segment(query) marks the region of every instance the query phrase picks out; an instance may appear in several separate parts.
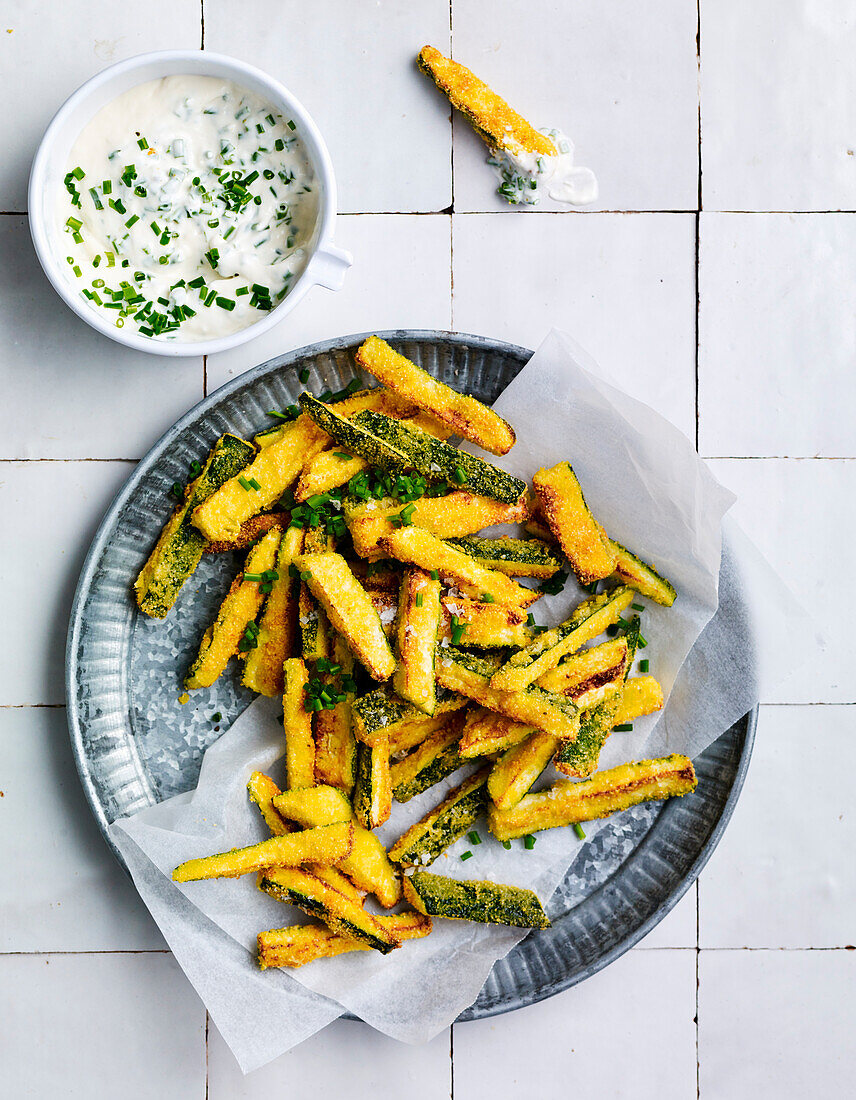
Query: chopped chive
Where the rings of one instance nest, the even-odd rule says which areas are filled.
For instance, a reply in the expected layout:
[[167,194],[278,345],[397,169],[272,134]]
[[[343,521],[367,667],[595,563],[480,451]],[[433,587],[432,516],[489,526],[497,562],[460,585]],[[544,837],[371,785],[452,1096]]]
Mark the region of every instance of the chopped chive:
[[197,289],[204,286],[204,279],[201,275],[195,279],[189,282],[188,285],[190,288]]
[[614,623],[607,626],[606,630],[607,636],[614,637],[618,633],[619,629],[619,625]]
[[301,383],[305,385],[309,381],[310,372],[308,368],[305,368],[300,371],[298,376]]
[[262,574],[258,574],[246,572],[243,575],[245,580],[256,582],[260,582],[263,578]]
[[460,857],[461,861],[465,861],[472,857],[473,853],[469,850],[463,853],[462,853]]
[[430,571],[430,576],[432,580],[439,580],[439,571],[435,569]]
[[586,834],[581,824],[579,823],[574,823],[573,828],[575,833],[578,838],[582,840],[586,838]]
[[344,461],[349,461],[354,457],[349,454],[342,452],[334,452],[334,457],[335,457]]
[[649,659],[642,659],[639,664],[640,670],[643,674],[647,674],[649,670]]
[[274,147],[276,151],[284,151],[284,144],[283,140],[278,138],[275,141]]
[[644,605],[636,604],[638,603],[634,603],[630,605],[632,609],[640,612],[644,611],[645,609]]
[[467,483],[468,479],[467,474],[461,466],[457,466],[453,472],[453,477],[456,483],[462,485]]
[[204,302],[205,307],[210,307],[217,297],[216,290],[211,290]]
[[126,227],[130,228],[140,220],[139,215],[133,214],[125,223]]
[[143,150],[147,149],[149,147],[146,138],[141,136],[138,140],[137,143],[140,149]]
[[249,288],[247,287],[240,287],[235,291],[236,297],[240,296],[244,296],[250,293]]
[[415,600],[415,607],[423,607],[423,593],[419,592],[421,593],[417,593]]
[[174,482],[169,492],[175,497],[179,499],[183,499],[184,494],[184,490],[180,483]]
[[84,178],[85,173],[81,167],[77,166],[69,174],[79,181]]
[[261,487],[260,483],[254,478],[248,478],[249,482],[253,489],[259,491]]
[[76,277],[82,277],[82,272],[79,266],[75,265],[72,269]]
[[82,222],[74,217],[69,217],[66,222],[66,225],[72,229],[75,232],[79,231],[82,226]]
[[222,715],[220,711],[214,713],[211,717],[211,721],[216,722],[220,722],[222,718]]
[[615,732],[628,732],[632,731],[633,727],[633,723],[625,723],[614,726]]
[[489,593],[482,592],[481,595],[481,602],[488,604],[491,604],[495,602],[495,598]]
[[222,308],[228,311],[232,311],[235,307],[235,300],[220,296],[216,296],[216,303]]
[[249,491],[252,487],[247,479],[241,474],[238,478],[239,483],[245,491]]
[[290,130],[294,131],[296,129],[296,125],[293,120],[288,120],[287,124]]
[[523,839],[524,839],[524,848],[527,850],[531,850],[535,847],[536,840],[535,836],[531,834],[526,834]]
[[472,831],[468,833],[468,838],[470,842],[474,845],[478,845],[482,842],[479,833],[476,831]]
[[511,842],[507,840],[501,842],[503,847],[507,850],[511,850]]
[[530,612],[527,616],[527,626],[532,627],[536,626],[534,615]]

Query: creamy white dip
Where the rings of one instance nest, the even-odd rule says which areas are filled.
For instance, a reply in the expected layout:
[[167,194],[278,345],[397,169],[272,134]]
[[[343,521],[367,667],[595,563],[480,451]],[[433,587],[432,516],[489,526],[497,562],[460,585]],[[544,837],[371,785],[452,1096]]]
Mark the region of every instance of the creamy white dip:
[[541,133],[548,137],[557,150],[557,155],[552,156],[507,148],[489,154],[488,162],[494,169],[500,181],[498,193],[511,204],[536,205],[546,193],[555,201],[577,205],[587,205],[596,201],[598,196],[598,185],[594,173],[588,168],[574,166],[574,145],[564,133],[555,129],[541,129]]
[[137,85],[103,108],[82,131],[72,149],[57,217],[70,278],[94,308],[151,338],[193,341],[220,337],[252,325],[286,296],[308,261],[318,214],[317,183],[294,123],[259,97],[227,80],[196,76],[173,76]]

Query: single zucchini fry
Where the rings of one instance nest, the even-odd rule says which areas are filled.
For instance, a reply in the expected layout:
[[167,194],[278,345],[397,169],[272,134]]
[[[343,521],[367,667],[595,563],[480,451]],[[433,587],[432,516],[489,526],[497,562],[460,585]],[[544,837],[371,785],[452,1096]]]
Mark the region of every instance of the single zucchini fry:
[[230,478],[240,472],[251,460],[256,451],[251,444],[233,435],[225,434],[216,442],[199,475],[185,488],[183,499],[165,525],[153,550],[135,582],[136,601],[141,611],[153,618],[163,619],[174,604],[182,586],[197,566],[207,545],[205,537],[190,523],[193,511]]
[[[354,785],[356,774],[356,742],[353,731],[352,714],[353,692],[341,690],[346,697],[332,709],[322,709],[314,713],[315,767],[316,783],[332,785],[349,795]],[[336,635],[333,641],[333,660],[341,667],[341,675],[346,678],[352,678],[354,669],[354,658],[341,636]],[[325,677],[335,686],[340,687],[338,674],[325,673]]]
[[334,629],[344,637],[353,653],[374,679],[383,681],[389,678],[395,670],[396,662],[378,616],[367,593],[354,576],[343,556],[332,552],[305,553],[295,560],[305,582],[326,613]]
[[418,566],[428,572],[434,570],[453,581],[464,593],[476,599],[492,598],[494,602],[524,608],[539,598],[539,592],[524,587],[498,571],[485,568],[473,559],[425,530],[415,527],[402,527],[380,540],[379,545],[383,554]]
[[481,707],[471,708],[467,714],[459,748],[461,755],[464,759],[472,759],[505,751],[509,748],[523,741],[535,731],[535,727],[527,723],[519,722],[506,716]]
[[617,563],[613,576],[621,583],[628,585],[644,596],[664,606],[672,606],[676,598],[676,591],[669,581],[664,578],[651,566],[646,564],[628,550],[616,542],[610,539],[611,546],[616,555]]
[[415,400],[417,404],[439,420],[447,424],[453,431],[495,455],[506,455],[515,443],[515,433],[506,421],[473,397],[458,393],[434,378],[391,347],[377,336],[370,336],[356,352],[357,362],[391,390],[400,396]]
[[[272,506],[293,483],[305,462],[325,445],[327,438],[308,416],[300,416],[294,423],[284,426],[279,437],[264,448],[241,474],[228,480],[192,512],[192,522],[209,541],[229,541],[236,537],[245,521]],[[253,483],[261,487],[255,490]]]
[[229,660],[238,650],[249,624],[255,621],[264,600],[260,581],[246,579],[245,574],[260,576],[274,567],[281,534],[280,529],[271,529],[249,553],[244,570],[236,577],[220,607],[216,621],[205,631],[197,657],[189,669],[183,685],[189,689],[211,686],[226,667]]
[[448,98],[452,105],[466,116],[478,134],[491,150],[506,149],[514,153],[527,152],[551,156],[557,156],[557,150],[550,140],[533,128],[529,122],[515,111],[488,86],[463,65],[445,57],[433,47],[426,45],[420,52],[418,60],[420,67]]
[[380,558],[379,540],[392,533],[401,522],[401,514],[404,509],[410,525],[422,528],[441,538],[471,533],[496,524],[519,522],[526,513],[521,499],[509,505],[465,490],[451,492],[442,497],[423,497],[405,506],[391,498],[355,503],[346,499],[343,512],[351,533],[355,549],[360,556],[371,560]]
[[445,800],[408,829],[388,852],[391,860],[403,865],[428,865],[466,832],[484,810],[487,801],[486,784],[490,768],[483,768],[451,791]]
[[437,662],[437,679],[442,686],[471,698],[482,706],[514,719],[547,731],[556,736],[573,740],[577,734],[579,722],[579,710],[567,696],[549,692],[533,684],[523,692],[511,693],[496,690],[490,686],[491,676],[496,669],[495,662],[468,653],[452,646],[442,650]]
[[367,461],[359,456],[352,456],[340,450],[334,444],[332,448],[321,452],[308,461],[305,465],[295,488],[295,501],[302,502],[314,495],[326,493],[345,484],[353,477],[368,467]]
[[436,707],[435,652],[441,614],[439,580],[418,569],[410,569],[405,572],[400,589],[398,611],[394,632],[398,665],[393,675],[392,685],[398,695],[428,715],[433,715]]
[[335,888],[319,876],[304,869],[281,868],[266,871],[260,876],[259,888],[278,899],[296,906],[308,914],[320,918],[334,931],[344,936],[356,939],[385,954],[399,946],[402,941],[398,935],[380,923],[380,919],[373,916],[350,894]]
[[315,782],[315,747],[312,731],[311,716],[305,705],[305,692],[308,679],[305,663],[298,658],[289,658],[284,663],[283,724],[285,733],[287,785],[289,789],[312,787]]
[[643,802],[684,795],[693,791],[697,782],[692,763],[686,756],[674,754],[663,758],[624,764],[581,781],[561,781],[548,790],[525,796],[512,810],[501,811],[493,807],[488,812],[489,826],[495,837],[503,841],[537,831],[601,818]]
[[442,780],[467,762],[460,754],[459,746],[464,720],[464,712],[457,712],[446,725],[428,737],[405,758],[392,764],[390,771],[393,797],[400,803],[406,802]]
[[503,810],[512,809],[529,790],[550,762],[561,742],[550,734],[542,730],[535,730],[521,743],[506,750],[494,766],[488,780],[488,792],[494,805]]
[[471,556],[485,566],[516,577],[525,576],[548,579],[561,569],[562,558],[545,543],[536,539],[519,539],[507,537],[493,539],[470,536],[449,539],[450,544]]
[[594,707],[585,711],[581,717],[579,734],[575,741],[564,743],[560,746],[555,759],[555,768],[561,773],[570,777],[587,777],[593,774],[596,770],[601,750],[615,724],[621,698],[621,686],[615,685],[610,695]]
[[[260,968],[283,967],[295,968],[321,958],[327,958],[359,950],[371,950],[369,944],[319,925],[289,927],[263,932],[258,934],[258,960]],[[378,923],[401,941],[426,937],[432,930],[431,918],[419,912],[408,911],[387,916],[379,916],[375,918]]]
[[526,612],[519,608],[496,603],[483,603],[460,597],[443,596],[442,601],[443,614],[440,633],[441,645],[443,640],[451,641],[458,635],[460,643],[470,647],[481,648],[516,647],[525,646],[531,638]]
[[453,919],[540,929],[549,927],[550,923],[535,893],[530,890],[484,880],[457,880],[424,871],[418,871],[405,878],[405,894],[408,901],[418,912]]
[[273,804],[276,812],[284,818],[298,822],[301,826],[312,828],[344,821],[354,823],[354,839],[352,851],[339,865],[342,872],[348,876],[359,889],[374,893],[381,905],[389,909],[400,900],[401,892],[400,882],[381,842],[374,834],[357,823],[350,801],[338,790],[329,786],[320,786],[315,788],[285,792],[275,797]]
[[172,877],[175,882],[186,882],[212,878],[235,877],[277,866],[293,867],[308,863],[337,864],[353,850],[354,830],[350,823],[339,823],[297,833],[276,836],[252,846],[187,861],[175,868]]
[[[315,599],[305,582],[301,581],[298,598],[298,618],[301,655],[304,661],[313,662],[329,657],[332,644],[330,626],[326,614]],[[335,539],[327,534],[321,526],[306,530],[301,552],[308,553],[331,551],[335,549]],[[294,568],[299,571],[297,561],[295,556]]]
[[383,441],[397,453],[405,453],[408,464],[428,479],[449,481],[453,485],[465,486],[469,491],[482,496],[490,497],[507,504],[517,504],[526,493],[526,482],[479,458],[438,439],[412,422],[400,421],[366,410],[354,417],[354,423],[370,433],[373,437]]
[[278,575],[270,583],[271,587],[261,615],[255,648],[250,649],[246,656],[242,681],[245,686],[267,697],[283,694],[283,663],[293,653],[298,615],[298,581],[290,575],[289,567],[303,546],[303,530],[293,527],[283,532],[277,553],[274,572]]
[[366,829],[374,829],[385,823],[390,816],[392,796],[390,773],[390,761],[389,738],[385,737],[380,739],[373,747],[361,743],[358,747],[356,780],[352,797],[354,813],[358,822]]
[[544,516],[581,583],[585,585],[614,573],[617,563],[617,556],[602,527],[596,521],[587,506],[581,488],[569,462],[561,462],[550,469],[540,469],[533,478],[533,484],[539,499]]
[[206,543],[204,554],[217,554],[243,550],[247,549],[257,542],[261,536],[274,527],[284,530],[290,525],[290,512],[279,511],[260,514],[252,517],[241,525],[239,532],[233,539]]
[[561,658],[576,651],[587,641],[601,633],[610,625],[616,622],[634,598],[634,591],[625,585],[609,592],[590,597],[578,606],[566,622],[542,633],[527,647],[513,654],[492,679],[491,686],[504,691],[520,691],[557,666]]
[[568,694],[577,701],[579,694],[603,683],[615,681],[616,675],[622,675],[629,666],[627,643],[624,637],[617,637],[608,641],[565,658],[557,667],[545,673],[537,682],[542,687],[555,692]]
[[278,812],[273,805],[273,799],[281,793],[278,787],[270,777],[256,770],[251,776],[247,786],[250,797],[257,805],[265,822],[273,835],[277,836],[292,832],[291,828]]
[[657,680],[650,676],[632,677],[626,681],[621,696],[620,706],[615,717],[615,724],[619,725],[631,722],[635,719],[662,709],[664,700],[663,689]]
[[[409,465],[407,457],[404,453],[373,434],[355,419],[350,420],[342,416],[307,393],[302,393],[299,398],[302,409],[322,431],[327,433],[344,452],[364,458],[370,465],[386,470],[402,469]],[[358,415],[363,416],[372,415],[366,411]]]
[[438,691],[437,702],[434,716],[429,717],[393,693],[388,687],[384,686],[354,700],[352,711],[355,735],[359,741],[371,746],[377,743],[386,735],[390,740],[390,750],[396,752],[411,748],[446,723],[448,715],[467,706],[470,700],[453,692],[444,690]]

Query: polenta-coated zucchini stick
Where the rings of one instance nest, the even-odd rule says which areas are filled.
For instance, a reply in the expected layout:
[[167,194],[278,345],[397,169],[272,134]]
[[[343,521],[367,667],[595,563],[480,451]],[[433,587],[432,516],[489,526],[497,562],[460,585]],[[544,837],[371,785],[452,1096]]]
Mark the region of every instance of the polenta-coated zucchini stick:
[[135,582],[136,599],[140,610],[151,617],[162,619],[173,606],[184,583],[194,571],[209,543],[191,523],[192,512],[230,478],[240,472],[251,460],[256,451],[251,444],[231,434],[224,434],[216,443],[197,477],[186,487],[183,499],[165,525],[153,550]]
[[609,541],[618,561],[613,576],[622,583],[630,586],[643,595],[665,606],[671,606],[676,598],[676,591],[670,582],[663,577],[651,566],[646,564],[628,550],[613,540]]
[[[355,951],[371,950],[370,944],[350,936],[346,936],[320,925],[304,925],[266,931],[258,934],[258,961],[261,969],[276,967],[296,968],[321,958],[328,958]],[[375,917],[376,922],[401,941],[426,937],[432,930],[432,922],[430,917],[419,912],[408,911],[392,915]]]
[[316,781],[320,784],[328,784],[341,790],[350,796],[355,781],[356,769],[356,741],[353,731],[352,715],[354,658],[341,636],[337,634],[333,640],[333,654],[334,668],[338,667],[339,673],[329,672],[321,674],[336,691],[339,699],[334,707],[321,709],[314,712],[315,768]]
[[615,720],[616,725],[626,724],[638,718],[662,709],[664,700],[663,688],[653,676],[645,676],[628,678],[622,691],[620,704]]
[[287,785],[289,789],[312,787],[315,783],[315,748],[310,714],[306,708],[306,689],[308,678],[305,662],[298,658],[289,658],[284,663],[283,723],[285,736]]
[[405,897],[418,912],[454,919],[540,929],[549,927],[550,923],[536,894],[530,890],[483,880],[457,880],[424,871],[418,871],[405,878]]
[[388,737],[380,737],[372,747],[361,743],[358,748],[356,780],[352,796],[353,806],[357,821],[366,829],[374,829],[385,823],[390,818],[392,795],[390,772],[390,753]]
[[551,761],[560,743],[559,739],[542,730],[535,730],[522,742],[506,750],[494,766],[488,780],[488,793],[494,805],[503,810],[512,809],[529,790]]
[[355,656],[376,680],[387,680],[395,670],[396,662],[378,616],[366,591],[354,576],[344,558],[332,552],[302,554],[296,560],[301,576],[323,608],[334,629],[344,637]]
[[389,737],[391,752],[408,751],[446,723],[450,714],[467,706],[470,700],[454,692],[442,689],[438,691],[437,702],[434,715],[428,716],[392,692],[388,686],[384,685],[354,700],[352,711],[355,734],[358,740],[369,745],[376,744],[384,735]]
[[271,529],[249,553],[244,570],[236,577],[220,607],[216,620],[204,634],[197,657],[186,675],[184,686],[189,689],[211,686],[227,666],[229,659],[238,652],[242,644],[249,645],[253,638],[245,639],[248,626],[253,623],[262,606],[264,595],[262,591],[263,575],[273,569],[282,532],[278,529]]
[[486,784],[490,768],[483,768],[454,788],[441,803],[408,829],[388,852],[390,860],[405,865],[428,865],[466,832],[484,810],[487,801]]
[[536,539],[521,539],[506,537],[493,539],[472,536],[449,539],[451,545],[468,554],[487,567],[492,568],[511,576],[528,576],[547,580],[560,570],[562,563],[561,557],[543,541]]
[[456,638],[459,643],[470,647],[485,648],[518,647],[527,645],[531,638],[527,614],[522,608],[496,603],[483,603],[463,597],[444,596],[441,600],[443,612],[439,637],[453,643]]
[[484,82],[475,76],[468,68],[444,56],[433,47],[425,45],[420,52],[418,60],[420,67],[447,97],[453,106],[464,114],[491,150],[506,149],[513,153],[528,152],[549,156],[557,156],[557,150],[550,140],[535,129],[528,121],[515,111]]
[[239,532],[233,539],[206,543],[204,554],[218,554],[244,550],[249,548],[261,538],[266,532],[275,527],[284,530],[290,525],[290,514],[285,511],[260,514],[252,517],[241,525]]
[[603,529],[590,512],[573,469],[569,462],[561,462],[549,469],[541,469],[533,476],[533,483],[543,514],[581,584],[588,584],[611,575],[617,567],[617,554]]
[[536,729],[530,724],[521,722],[483,707],[473,707],[468,711],[459,747],[460,755],[465,759],[473,759],[505,751],[509,748],[525,740]]
[[242,680],[245,686],[267,697],[279,696],[283,691],[283,662],[293,651],[298,615],[298,581],[291,575],[289,567],[302,548],[304,531],[293,526],[283,533],[277,553],[275,567],[268,576],[269,591],[258,624],[258,631],[255,639],[256,645],[247,652]]
[[339,823],[302,832],[276,836],[252,846],[186,861],[174,869],[172,879],[180,883],[205,879],[239,876],[278,866],[296,867],[302,864],[320,863],[326,865],[335,865],[349,855],[353,847],[354,829],[350,823]]
[[464,720],[464,712],[457,712],[446,725],[433,733],[403,759],[392,764],[390,770],[393,797],[400,803],[406,802],[442,780],[467,762],[460,754],[459,746]]
[[396,653],[398,664],[393,675],[392,686],[399,696],[429,715],[433,715],[436,706],[435,651],[441,617],[440,582],[421,569],[408,569],[405,573],[400,587],[398,613],[394,631]]
[[501,842],[541,830],[579,823],[607,816],[646,801],[661,800],[693,792],[697,782],[692,763],[686,756],[674,754],[667,757],[624,764],[581,781],[561,781],[548,790],[526,795],[512,810],[503,811],[493,807],[488,810],[488,822],[492,833]]
[[377,336],[370,336],[356,352],[357,363],[376,377],[389,389],[401,396],[415,400],[419,406],[450,427],[453,431],[493,454],[506,455],[515,443],[515,432],[504,419],[473,397],[459,393],[437,380],[391,347]]

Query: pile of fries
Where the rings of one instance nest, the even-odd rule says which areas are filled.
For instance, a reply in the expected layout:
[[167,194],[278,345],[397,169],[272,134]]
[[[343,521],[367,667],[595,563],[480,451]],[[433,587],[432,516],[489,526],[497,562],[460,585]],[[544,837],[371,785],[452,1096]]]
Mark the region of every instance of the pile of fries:
[[[641,630],[642,598],[670,606],[676,594],[670,583],[609,537],[591,513],[569,462],[534,472],[533,487],[448,442],[454,434],[497,456],[507,454],[516,441],[512,426],[483,404],[441,384],[375,336],[357,350],[357,365],[380,381],[378,388],[301,396],[299,406],[274,414],[278,424],[248,441],[225,435],[194,473],[136,584],[137,603],[146,614],[164,618],[205,552],[246,549],[246,557],[184,680],[188,690],[210,686],[236,655],[246,687],[283,700],[286,789],[257,772],[249,780],[249,794],[273,835],[258,845],[192,860],[175,869],[176,882],[257,873],[259,888],[324,922],[261,932],[258,951],[261,966],[292,966],[358,949],[387,952],[431,931],[431,916],[538,927],[549,923],[535,894],[502,883],[455,880],[424,869],[465,833],[477,845],[476,820],[486,812],[489,831],[508,848],[516,837],[531,848],[538,830],[574,826],[645,801],[689,793],[697,784],[691,761],[680,755],[595,771],[605,739],[663,705],[662,689],[638,655],[647,645]],[[472,763],[462,782],[387,850],[373,831],[389,819],[392,799],[405,802]],[[566,621],[551,627],[537,626],[529,608],[546,592],[558,593],[567,578],[565,562],[588,594]],[[481,538],[477,532],[496,523],[522,523],[524,538]],[[535,793],[531,789],[550,762],[564,778]],[[412,909],[389,914],[403,896]]]

